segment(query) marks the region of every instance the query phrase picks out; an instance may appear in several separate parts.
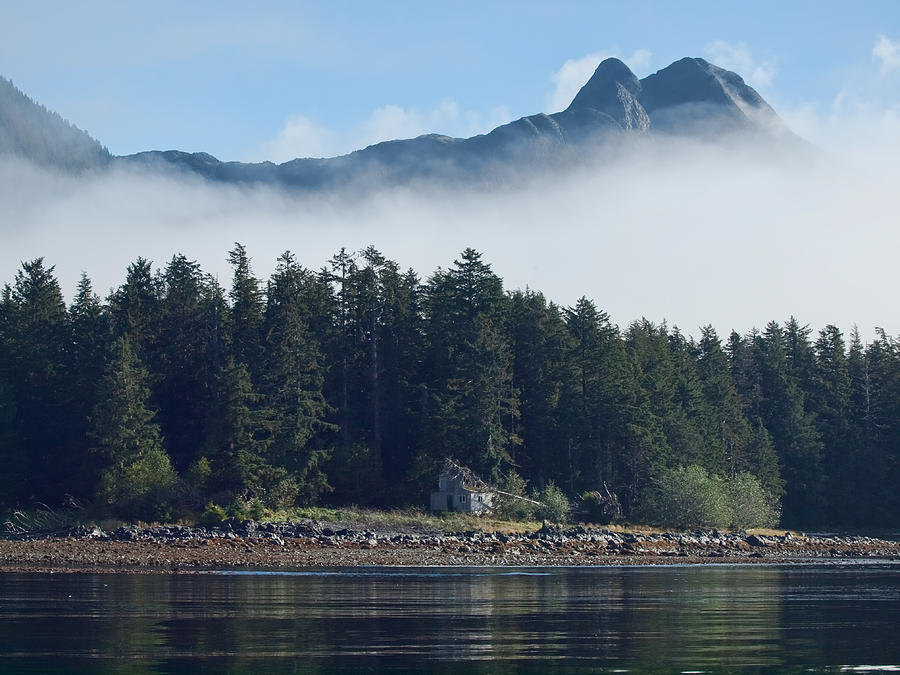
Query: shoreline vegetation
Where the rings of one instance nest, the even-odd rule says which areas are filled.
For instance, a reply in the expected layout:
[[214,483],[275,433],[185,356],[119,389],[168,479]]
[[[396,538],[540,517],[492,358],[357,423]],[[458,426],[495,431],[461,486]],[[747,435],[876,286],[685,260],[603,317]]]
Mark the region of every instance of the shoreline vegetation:
[[[371,509],[422,508],[448,459],[465,467],[502,497],[494,507],[504,520],[651,524],[672,530],[786,527],[820,532],[822,522],[844,531],[897,530],[900,511],[900,342],[882,332],[867,345],[855,330],[847,342],[838,327],[828,325],[816,335],[794,318],[722,339],[710,325],[696,338],[644,318],[621,329],[592,301],[583,297],[573,307],[561,307],[531,289],[510,291],[474,248],[424,280],[371,247],[353,254],[343,249],[316,272],[285,251],[268,281],[253,276],[248,252],[237,243],[227,258],[234,272],[229,289],[181,254],[160,270],[141,257],[127,268],[123,284],[101,300],[85,275],[67,307],[52,268],[40,258],[24,263],[0,296],[0,512],[69,504],[84,520],[134,522],[290,521],[299,507],[355,505]],[[12,531],[36,529],[13,521]]]
[[900,541],[857,535],[813,534],[764,529],[726,532],[715,529],[678,531],[636,526],[559,525],[531,522],[511,522],[458,514],[442,517],[415,511],[376,511],[352,509],[301,509],[292,520],[263,522],[233,518],[211,525],[102,523],[69,525],[31,530],[7,531],[0,535],[0,572],[145,573],[194,573],[247,570],[281,571],[375,566],[404,567],[526,567],[715,564],[847,564],[851,562],[900,562]]

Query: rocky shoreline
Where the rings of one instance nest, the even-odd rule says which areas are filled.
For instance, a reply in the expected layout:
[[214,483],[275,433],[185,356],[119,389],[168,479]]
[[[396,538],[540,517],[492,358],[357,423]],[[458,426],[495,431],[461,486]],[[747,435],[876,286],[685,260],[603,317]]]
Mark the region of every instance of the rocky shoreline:
[[862,559],[900,562],[900,542],[862,536],[768,535],[699,530],[691,532],[622,532],[583,526],[565,528],[546,525],[534,532],[512,533],[475,531],[456,534],[423,531],[349,528],[315,522],[260,523],[232,520],[213,527],[188,526],[122,527],[106,532],[97,527],[79,527],[54,531],[0,534],[0,571],[54,571],[197,572],[222,569],[290,569],[377,566],[427,567],[484,566],[556,566],[739,563],[837,563]]

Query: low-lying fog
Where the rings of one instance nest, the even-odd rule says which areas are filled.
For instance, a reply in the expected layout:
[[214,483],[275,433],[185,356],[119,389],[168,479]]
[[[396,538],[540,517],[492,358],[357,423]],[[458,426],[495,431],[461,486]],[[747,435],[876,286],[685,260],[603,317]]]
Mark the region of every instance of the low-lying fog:
[[61,176],[12,159],[0,162],[0,282],[12,282],[21,261],[43,256],[55,271],[69,300],[82,270],[89,275],[101,296],[124,281],[126,265],[141,255],[162,268],[174,253],[182,252],[228,285],[231,274],[225,256],[236,240],[246,245],[258,277],[268,277],[279,254],[289,248],[306,267],[319,268],[343,246],[354,251],[371,244],[404,267],[413,267],[425,279],[439,266],[448,267],[466,246],[477,248],[510,289],[529,287],[566,306],[586,294],[623,327],[641,316],[675,325],[696,337],[699,326],[712,323],[723,336],[733,328],[741,332],[793,315],[816,330],[831,322],[848,332],[857,323],[864,338],[871,338],[877,325],[894,335],[900,334],[897,306],[900,195],[894,156],[874,142],[869,149],[856,148],[852,158],[824,152],[813,162],[773,160],[767,153],[670,141],[648,144],[628,160],[556,174],[515,189],[453,193],[440,189],[381,189],[363,197],[294,195],[270,188],[242,188],[189,179],[120,171],[76,178]]

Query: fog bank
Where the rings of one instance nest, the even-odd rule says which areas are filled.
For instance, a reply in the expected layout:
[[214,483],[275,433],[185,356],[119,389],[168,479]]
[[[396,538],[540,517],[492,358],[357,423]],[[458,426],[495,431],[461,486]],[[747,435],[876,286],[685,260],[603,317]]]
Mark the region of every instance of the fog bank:
[[426,277],[438,266],[448,266],[467,245],[478,249],[511,289],[529,287],[566,306],[586,294],[622,326],[642,317],[679,326],[685,333],[697,335],[699,326],[711,323],[724,335],[733,328],[741,332],[793,315],[816,330],[831,322],[848,332],[855,323],[867,339],[878,325],[891,334],[900,335],[900,320],[895,307],[895,255],[900,249],[900,231],[895,224],[900,205],[892,157],[879,151],[881,141],[855,148],[849,160],[834,151],[805,162],[740,145],[718,148],[688,141],[647,141],[627,158],[555,173],[511,189],[451,191],[440,188],[384,188],[350,200],[341,194],[295,195],[271,188],[226,186],[191,178],[119,171],[75,177],[58,175],[9,158],[0,163],[0,282],[11,282],[21,262],[40,256],[53,265],[68,299],[84,270],[101,296],[124,281],[126,266],[140,255],[162,268],[174,253],[183,253],[228,285],[232,276],[225,257],[236,240],[247,246],[256,274],[265,279],[273,270],[277,256],[289,248],[306,267],[319,268],[342,247],[355,251],[371,244],[388,257]]

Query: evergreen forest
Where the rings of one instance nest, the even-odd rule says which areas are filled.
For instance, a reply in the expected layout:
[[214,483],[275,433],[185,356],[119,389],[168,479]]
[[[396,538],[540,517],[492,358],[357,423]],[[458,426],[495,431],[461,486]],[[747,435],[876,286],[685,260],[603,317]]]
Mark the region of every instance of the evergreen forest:
[[792,317],[743,334],[719,335],[708,325],[693,339],[673,327],[640,319],[621,329],[588,297],[563,308],[533,290],[508,291],[479,252],[471,249],[424,280],[371,247],[353,254],[341,249],[322,270],[308,269],[286,251],[268,280],[255,277],[247,250],[237,243],[227,258],[234,273],[227,288],[182,254],[160,269],[141,257],[128,266],[122,285],[101,299],[85,275],[67,306],[52,267],[39,258],[22,265],[0,296],[0,505],[9,508],[82,502],[121,518],[163,519],[241,498],[275,509],[296,505],[425,506],[444,459],[451,456],[489,481],[541,490],[553,484],[570,499],[605,486],[616,494],[626,519],[636,520],[661,478],[693,466],[725,480],[750,475],[780,509],[782,526],[796,527],[888,528],[900,525],[900,343],[880,330],[869,344],[830,325],[816,333]]

